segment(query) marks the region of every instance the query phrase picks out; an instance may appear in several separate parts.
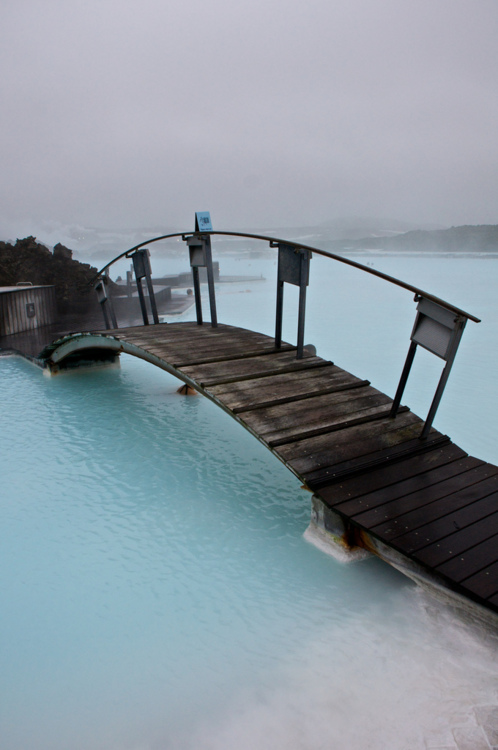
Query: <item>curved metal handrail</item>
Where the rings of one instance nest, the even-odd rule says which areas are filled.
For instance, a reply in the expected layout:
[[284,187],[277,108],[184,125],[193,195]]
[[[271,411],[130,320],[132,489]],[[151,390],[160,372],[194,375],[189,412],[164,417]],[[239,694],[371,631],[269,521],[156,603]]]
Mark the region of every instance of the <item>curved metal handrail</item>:
[[282,244],[299,249],[306,250],[331,259],[358,269],[412,292],[416,295],[429,300],[460,316],[464,317],[477,323],[482,322],[479,318],[424,290],[394,277],[345,257],[304,244],[285,239],[249,233],[210,230],[199,232],[191,231],[168,234],[152,238],[136,245],[117,256],[103,267],[92,280],[93,285],[109,267],[122,258],[128,257],[137,250],[150,244],[163,240],[179,237],[183,239],[196,235],[215,235],[239,237],[269,242],[271,248]]

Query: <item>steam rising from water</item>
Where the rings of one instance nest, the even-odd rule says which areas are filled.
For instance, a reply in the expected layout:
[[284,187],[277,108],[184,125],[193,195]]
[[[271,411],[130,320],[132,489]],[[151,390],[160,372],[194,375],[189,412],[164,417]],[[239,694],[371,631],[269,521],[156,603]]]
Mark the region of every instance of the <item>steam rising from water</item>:
[[423,738],[452,747],[451,727],[472,726],[475,721],[470,707],[498,699],[497,672],[497,639],[484,629],[463,622],[420,590],[410,589],[392,598],[391,606],[384,609],[366,606],[364,616],[332,629],[311,630],[301,650],[293,654],[282,673],[278,684],[271,689],[237,696],[215,720],[205,723],[186,739],[184,735],[177,745],[183,749],[226,750],[235,747],[245,750],[297,750],[338,747],[378,750],[411,750],[425,747]]

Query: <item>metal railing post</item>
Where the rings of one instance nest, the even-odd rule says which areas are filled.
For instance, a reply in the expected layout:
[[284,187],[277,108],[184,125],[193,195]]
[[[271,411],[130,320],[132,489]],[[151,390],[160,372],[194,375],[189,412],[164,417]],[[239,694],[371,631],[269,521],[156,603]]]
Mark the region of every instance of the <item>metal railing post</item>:
[[133,263],[139,299],[144,325],[148,325],[149,321],[145,297],[142,285],[142,279],[146,279],[148,293],[153,320],[155,324],[159,323],[159,320],[151,276],[149,252],[145,247],[134,252],[131,256]]
[[209,298],[211,319],[212,327],[217,327],[217,317],[215,293],[214,278],[212,259],[211,239],[208,235],[205,239],[206,244],[205,248],[206,256],[206,268]]
[[202,326],[203,322],[199,272],[199,268],[206,268],[211,319],[211,325],[214,329],[218,326],[217,317],[214,278],[212,258],[211,239],[209,234],[203,234],[201,230],[211,231],[212,227],[209,212],[197,212],[195,216],[195,230],[193,235],[188,237],[184,235],[181,236],[187,243],[189,250],[189,256],[193,279],[197,324]]
[[284,282],[280,278],[280,252],[278,253],[277,268],[277,280],[276,303],[276,312],[275,335],[275,347],[280,349],[282,340],[282,327],[283,309],[284,287]]
[[414,299],[417,303],[417,313],[411,336],[411,344],[392,406],[390,416],[395,418],[406,385],[417,347],[419,345],[442,359],[446,362],[419,439],[426,439],[430,431],[435,415],[443,394],[467,320],[467,318],[456,314],[442,305],[416,294]]
[[107,276],[102,276],[97,282],[94,287],[97,294],[98,302],[100,303],[103,314],[106,330],[117,329],[118,325],[111,300],[107,293],[106,282]]
[[198,326],[203,324],[202,309],[201,294],[200,290],[199,269],[197,266],[193,266],[192,271],[194,291],[194,295],[196,311],[196,317]]
[[277,285],[276,308],[275,343],[276,348],[280,348],[282,335],[284,281],[299,287],[298,327],[297,340],[297,359],[303,358],[304,352],[304,336],[306,301],[306,288],[309,283],[309,266],[312,253],[308,250],[279,242],[270,242],[270,247],[278,247]]
[[414,359],[417,347],[417,344],[411,341],[405,363],[399,383],[393,403],[391,408],[390,417],[394,419],[398,411],[403,394]]

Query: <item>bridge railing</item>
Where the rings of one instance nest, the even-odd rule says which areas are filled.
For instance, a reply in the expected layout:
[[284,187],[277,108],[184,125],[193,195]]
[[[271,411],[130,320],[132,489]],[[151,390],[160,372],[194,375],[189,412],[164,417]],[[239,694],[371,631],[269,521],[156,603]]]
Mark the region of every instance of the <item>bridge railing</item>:
[[152,238],[125,251],[108,263],[99,271],[94,280],[103,311],[106,327],[118,327],[112,308],[112,301],[106,291],[105,281],[112,265],[124,258],[132,258],[144,325],[150,324],[142,283],[145,278],[154,324],[159,322],[152,281],[148,245],[170,239],[181,238],[187,245],[192,269],[197,323],[203,325],[199,268],[206,268],[212,326],[217,327],[216,301],[211,248],[211,237],[216,236],[244,238],[266,242],[278,251],[275,332],[275,348],[280,348],[282,341],[282,328],[284,284],[288,283],[299,287],[298,329],[297,334],[297,359],[304,356],[304,337],[307,287],[309,283],[309,268],[313,253],[360,270],[413,293],[417,306],[408,352],[391,411],[391,418],[396,417],[418,345],[442,359],[445,364],[420,437],[424,440],[429,433],[455,358],[467,321],[480,322],[477,317],[442,299],[413,285],[346,257],[290,240],[250,233],[207,230],[200,230],[196,220],[196,231],[173,233]]

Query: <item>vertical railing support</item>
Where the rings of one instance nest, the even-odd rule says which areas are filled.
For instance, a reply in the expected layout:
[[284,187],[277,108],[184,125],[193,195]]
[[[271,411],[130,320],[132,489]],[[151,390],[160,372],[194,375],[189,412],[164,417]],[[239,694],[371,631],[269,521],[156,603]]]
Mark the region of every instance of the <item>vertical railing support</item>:
[[130,303],[131,303],[133,293],[132,289],[133,271],[133,267],[132,265],[132,269],[126,272],[127,297]]
[[275,348],[281,348],[282,336],[283,302],[285,282],[295,285],[299,287],[298,327],[297,338],[297,359],[303,358],[306,302],[306,289],[309,283],[309,268],[312,251],[279,242],[275,243],[271,242],[269,246],[278,248],[277,288],[276,301]]
[[209,231],[213,229],[212,228],[209,212],[197,212],[195,220],[195,233],[191,236],[182,238],[187,242],[189,250],[190,265],[192,269],[196,312],[196,317],[198,325],[203,325],[201,293],[200,287],[199,268],[206,268],[206,272],[210,307],[211,321],[212,327],[218,327],[217,316],[211,244],[211,238],[209,234],[202,234],[202,229]]
[[144,325],[148,325],[149,321],[144,291],[142,285],[142,281],[145,277],[153,320],[155,324],[159,323],[159,319],[151,277],[151,270],[149,252],[147,248],[142,248],[134,252],[131,256],[133,263],[137,288]]
[[429,433],[446,385],[467,320],[463,315],[459,315],[436,303],[416,294],[415,299],[418,303],[416,320],[411,335],[411,341],[408,353],[390,413],[392,419],[396,416],[408,378],[418,345],[438,356],[446,362],[420,436],[421,439],[426,439]]
[[100,303],[103,314],[105,325],[107,330],[116,329],[119,327],[118,326],[111,299],[107,293],[107,283],[108,276],[106,275],[99,278],[99,279],[95,285],[95,290],[97,294],[98,302]]

